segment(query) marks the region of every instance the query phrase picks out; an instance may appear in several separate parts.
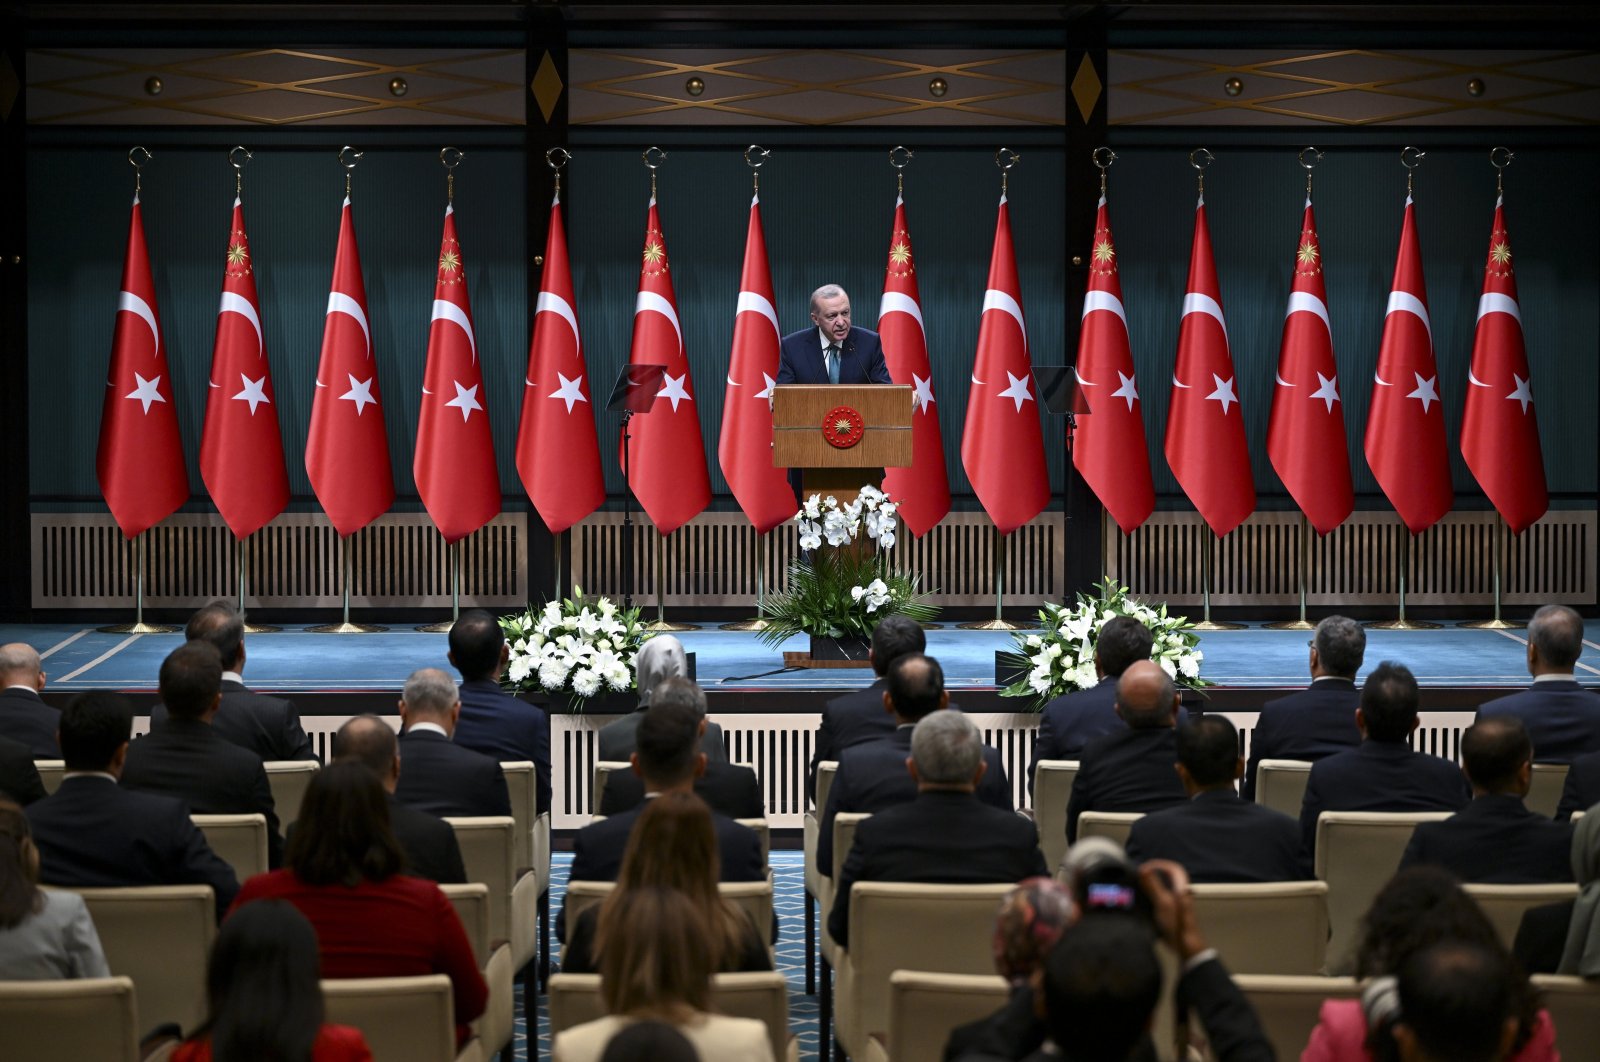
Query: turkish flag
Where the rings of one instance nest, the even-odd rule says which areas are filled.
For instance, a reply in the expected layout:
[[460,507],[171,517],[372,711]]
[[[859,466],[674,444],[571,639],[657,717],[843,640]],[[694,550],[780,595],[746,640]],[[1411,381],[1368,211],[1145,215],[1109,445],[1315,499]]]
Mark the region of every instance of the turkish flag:
[[1185,293],[1164,448],[1167,460],[1184,491],[1217,536],[1227,535],[1255,509],[1255,498],[1251,468],[1203,198],[1197,204],[1188,281]]
[[200,472],[217,508],[236,538],[243,540],[284,510],[289,498],[288,481],[253,268],[240,200],[234,199],[200,453]]
[[1274,469],[1317,533],[1325,535],[1340,525],[1353,511],[1354,501],[1343,417],[1343,402],[1339,393],[1320,248],[1312,204],[1307,198],[1295,259],[1293,280],[1282,335],[1268,434],[1268,453]]
[[751,203],[745,253],[736,311],[718,451],[719,464],[738,503],[759,534],[765,534],[795,515],[795,497],[784,469],[773,467],[771,397],[779,362],[780,333],[758,201],[756,196]]
[[1428,529],[1450,510],[1453,498],[1442,403],[1440,398],[1420,250],[1412,200],[1408,194],[1393,283],[1386,312],[1364,444],[1366,458],[1383,491],[1413,535]]
[[140,202],[136,194],[133,204],[97,451],[97,476],[105,499],[124,536],[130,540],[168,516],[188,499],[189,490],[168,362],[162,344],[157,302],[143,227]]
[[[669,535],[707,507],[711,493],[694,392],[656,200],[652,194],[649,204],[630,351],[630,364],[665,364],[665,382],[649,412],[633,418],[630,429],[631,441],[626,463],[630,487],[660,533]],[[790,493],[789,516],[795,511]]]
[[306,452],[306,467],[311,486],[341,538],[361,529],[388,510],[395,496],[380,389],[349,197],[344,199],[319,366],[315,383]]
[[914,388],[914,411],[912,423],[913,465],[885,470],[884,489],[898,504],[898,513],[914,536],[921,537],[939,523],[950,510],[950,492],[919,293],[911,238],[903,198],[897,198],[878,327],[891,379],[911,382]]
[[447,543],[457,542],[493,519],[501,511],[501,493],[466,282],[463,256],[456,232],[452,206],[447,206],[437,272],[413,469],[418,490],[425,507]]
[[540,289],[535,308],[515,462],[522,482],[538,513],[552,533],[561,533],[600,507],[606,499],[591,393],[575,308],[576,302],[558,193],[552,203]]
[[1029,353],[1007,203],[1002,195],[983,307],[961,449],[963,466],[979,500],[1001,534],[1010,534],[1046,508],[1051,495]]
[[1151,515],[1155,505],[1153,482],[1121,288],[1118,262],[1109,224],[1106,198],[1099,199],[1075,370],[1077,381],[1088,403],[1089,413],[1077,422],[1072,456],[1075,468],[1125,534],[1133,532]]
[[1497,199],[1471,358],[1460,446],[1465,460],[1492,503],[1514,533],[1521,533],[1548,510],[1548,493],[1522,329],[1510,240],[1505,225],[1503,200]]

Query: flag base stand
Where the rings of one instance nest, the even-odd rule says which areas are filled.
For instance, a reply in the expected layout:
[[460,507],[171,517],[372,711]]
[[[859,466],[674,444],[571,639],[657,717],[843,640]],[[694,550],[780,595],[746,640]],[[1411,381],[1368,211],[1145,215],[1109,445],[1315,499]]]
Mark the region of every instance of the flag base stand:
[[1263,624],[1263,629],[1298,631],[1310,631],[1315,629],[1315,625],[1304,619],[1297,619],[1289,621],[1276,621]]
[[1504,564],[1504,554],[1502,550],[1503,517],[1497,514],[1494,532],[1494,542],[1495,566],[1493,574],[1493,615],[1491,619],[1460,622],[1457,626],[1468,629],[1504,630],[1523,629],[1526,624],[1504,620],[1501,614],[1502,588],[1502,572]]
[[666,561],[665,535],[657,534],[656,578],[657,594],[657,619],[645,625],[645,630],[654,633],[691,631],[700,629],[698,625],[674,623],[666,620],[664,608],[665,565]]
[[1190,629],[1207,632],[1239,630],[1247,629],[1247,624],[1225,621],[1217,621],[1206,619],[1194,624]]
[[958,624],[958,629],[973,630],[1002,631],[1010,632],[1019,630],[1028,629],[1027,625],[1016,623],[998,618],[984,621],[969,622]]
[[178,632],[181,628],[173,625],[147,623],[140,621],[130,623],[97,628],[97,632],[112,634],[165,634]]
[[145,555],[143,547],[143,532],[132,541],[136,560],[135,569],[135,617],[132,623],[114,625],[98,628],[99,633],[140,635],[147,634],[163,634],[174,633],[182,629],[173,625],[145,623],[143,619],[143,597],[145,578]]
[[1301,548],[1301,562],[1299,572],[1299,614],[1297,619],[1289,621],[1277,621],[1263,624],[1263,629],[1299,631],[1310,631],[1316,628],[1307,618],[1307,589],[1310,554],[1309,521],[1302,512],[1299,525],[1299,536]]
[[1508,621],[1497,617],[1485,620],[1459,622],[1456,626],[1466,629],[1505,630],[1523,629],[1526,624]]
[[766,620],[760,617],[751,619],[721,624],[718,629],[727,631],[748,632],[758,632],[766,629],[768,625]]
[[668,632],[681,632],[698,630],[700,626],[693,624],[686,624],[670,622],[662,618],[645,625],[645,630],[655,633]]
[[339,623],[311,626],[306,629],[307,633],[344,635],[382,633],[387,632],[388,628],[382,626],[353,623],[350,619],[350,607],[352,572],[350,552],[351,548],[350,538],[346,536],[341,539],[342,549],[343,587],[342,619]]
[[1004,619],[1002,612],[1004,593],[1004,579],[1009,540],[996,529],[996,540],[994,552],[994,581],[996,596],[996,603],[994,619],[957,624],[957,629],[1013,632],[1019,630],[1028,629],[1028,625],[1014,623]]
[[1246,629],[1246,624],[1224,621],[1211,620],[1210,609],[1211,549],[1212,543],[1208,542],[1205,550],[1202,555],[1202,593],[1203,619],[1189,629],[1206,632],[1225,631]]
[[415,630],[420,633],[449,633],[459,616],[461,572],[462,561],[461,552],[461,539],[456,542],[448,544],[451,562],[452,611],[450,620],[416,626]]
[[[249,537],[238,539],[237,566],[238,597],[237,610],[240,616],[247,617],[246,607],[247,587],[247,556]],[[257,634],[278,633],[282,631],[282,627],[265,624],[255,624],[244,618],[242,625],[242,634]]]
[[1367,629],[1380,630],[1396,630],[1400,631],[1441,629],[1443,624],[1429,621],[1409,620],[1406,616],[1406,576],[1409,566],[1409,560],[1413,535],[1408,528],[1399,559],[1398,595],[1398,615],[1396,619],[1383,621],[1370,621],[1363,624]]

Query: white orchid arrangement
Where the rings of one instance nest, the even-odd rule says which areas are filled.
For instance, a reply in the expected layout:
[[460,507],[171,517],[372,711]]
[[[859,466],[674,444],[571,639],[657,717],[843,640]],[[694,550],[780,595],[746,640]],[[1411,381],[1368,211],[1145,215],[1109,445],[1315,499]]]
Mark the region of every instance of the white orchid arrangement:
[[864,528],[868,538],[885,550],[895,546],[898,504],[877,488],[865,484],[855,499],[841,506],[835,496],[811,495],[796,515],[801,549],[808,551],[818,550],[823,543],[836,548],[856,540]]
[[1108,578],[1094,587],[1095,595],[1079,593],[1074,607],[1048,604],[1039,612],[1041,632],[1018,633],[1012,660],[1020,667],[1028,667],[1027,674],[1000,691],[1000,696],[1032,698],[1036,710],[1058,695],[1095,686],[1099,680],[1094,661],[1096,639],[1106,622],[1118,616],[1129,616],[1141,622],[1153,635],[1152,657],[1180,687],[1198,689],[1212,684],[1199,676],[1204,653],[1198,648],[1199,639],[1187,617],[1170,615],[1164,603],[1154,607],[1129,595],[1129,589]]
[[635,685],[635,661],[640,647],[649,635],[640,619],[640,608],[622,610],[608,598],[588,599],[576,585],[573,598],[548,602],[542,609],[501,617],[499,623],[510,646],[509,663],[501,684],[516,692],[540,692],[567,696],[574,711],[581,711],[585,701],[604,691],[625,692]]

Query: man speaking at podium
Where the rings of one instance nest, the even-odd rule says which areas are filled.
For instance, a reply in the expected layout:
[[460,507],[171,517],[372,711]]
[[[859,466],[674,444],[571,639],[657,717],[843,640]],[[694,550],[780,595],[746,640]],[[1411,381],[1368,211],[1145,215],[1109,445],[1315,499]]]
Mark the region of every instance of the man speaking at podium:
[[810,298],[810,315],[815,327],[792,333],[781,340],[777,384],[892,384],[878,333],[852,325],[849,296],[837,284],[826,284],[814,291]]

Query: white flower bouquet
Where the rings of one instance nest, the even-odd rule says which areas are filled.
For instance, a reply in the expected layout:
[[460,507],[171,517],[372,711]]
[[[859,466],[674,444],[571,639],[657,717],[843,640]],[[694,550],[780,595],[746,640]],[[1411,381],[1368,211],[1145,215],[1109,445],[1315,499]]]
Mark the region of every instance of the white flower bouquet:
[[580,712],[587,700],[604,691],[625,692],[635,686],[635,659],[640,647],[649,635],[640,619],[640,608],[621,610],[608,598],[588,599],[576,585],[573,598],[548,602],[542,609],[500,617],[500,625],[510,646],[510,657],[502,685],[515,692],[543,692],[567,697],[572,711]]
[[1099,680],[1094,661],[1096,638],[1106,622],[1118,616],[1129,616],[1142,622],[1153,636],[1152,657],[1181,688],[1199,689],[1212,684],[1199,676],[1203,655],[1188,617],[1169,615],[1165,604],[1153,607],[1129,595],[1129,588],[1118,585],[1108,577],[1094,587],[1094,596],[1079,592],[1075,606],[1048,604],[1039,612],[1041,632],[1017,633],[1015,651],[1008,658],[1028,673],[999,692],[1001,696],[1032,698],[1034,711],[1061,694],[1094,687]]

